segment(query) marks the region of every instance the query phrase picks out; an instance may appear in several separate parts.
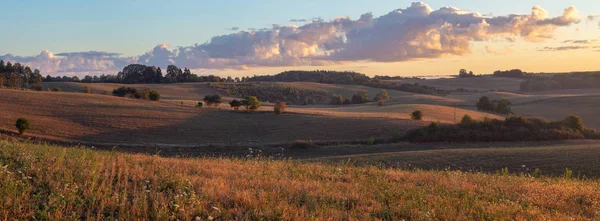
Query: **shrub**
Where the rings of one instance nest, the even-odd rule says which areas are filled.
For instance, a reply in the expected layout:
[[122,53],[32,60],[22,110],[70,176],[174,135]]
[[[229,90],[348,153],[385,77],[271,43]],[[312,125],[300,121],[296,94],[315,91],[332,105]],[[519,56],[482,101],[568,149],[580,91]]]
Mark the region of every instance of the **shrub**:
[[375,142],[375,138],[371,136],[371,138],[370,136],[368,140],[367,141],[368,146],[369,145],[373,145]]
[[206,95],[204,99],[203,99],[206,104],[210,107],[211,106],[219,106],[222,102],[222,97],[220,95],[216,94],[214,95]]
[[143,97],[145,100],[156,101],[160,100],[160,95],[157,91],[147,88],[143,90]]
[[278,115],[284,112],[287,106],[285,102],[279,102],[274,106],[274,110],[275,114],[279,114]]
[[355,104],[360,104],[365,103],[369,101],[368,96],[368,91],[364,90],[361,90],[356,94],[352,96],[352,103]]
[[[43,89],[44,88],[40,85],[33,85],[29,88],[32,90],[37,91],[42,91]],[[2,86],[0,83],[0,87]]]
[[201,108],[202,108],[203,104],[203,102],[198,102],[196,106],[196,107]]
[[422,111],[418,110],[415,111],[410,114],[411,115],[411,119],[414,120],[422,120],[423,116],[423,115]]
[[86,93],[91,93],[91,89],[87,86],[85,86],[83,90],[85,94]]
[[473,118],[469,115],[465,114],[461,120],[461,124],[468,125],[472,124],[474,122]]
[[18,130],[20,135],[24,134],[25,131],[30,129],[29,121],[27,119],[23,118],[19,118],[16,122],[16,124],[15,125]]
[[291,144],[288,148],[292,150],[297,150],[310,149],[314,149],[319,148],[321,147],[309,141],[299,140],[297,140],[291,143]]
[[138,99],[141,98],[142,98],[142,94],[135,88],[131,87],[119,87],[121,88],[114,89],[112,93],[115,96],[124,97],[126,96]]
[[387,91],[386,90],[382,90],[376,95],[375,100],[377,101],[390,99],[390,97]]
[[230,106],[235,110],[238,110],[241,105],[242,107],[242,102],[236,99],[233,99],[233,100],[229,102]]
[[62,92],[63,91],[62,88],[61,88],[56,87],[52,89],[52,91],[57,92]]
[[333,105],[343,105],[344,103],[344,97],[340,95],[335,95],[335,94],[331,97],[330,104]]
[[378,100],[377,102],[377,106],[384,106],[385,104],[384,100]]
[[244,101],[243,103],[247,110],[250,111],[254,111],[260,108],[260,102],[257,97],[253,96],[248,96]]

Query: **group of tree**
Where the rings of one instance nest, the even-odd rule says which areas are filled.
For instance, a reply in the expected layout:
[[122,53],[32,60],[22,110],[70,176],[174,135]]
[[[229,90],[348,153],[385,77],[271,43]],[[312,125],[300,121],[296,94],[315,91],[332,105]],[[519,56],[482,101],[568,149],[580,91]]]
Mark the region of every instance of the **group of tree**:
[[[230,106],[235,110],[239,110],[239,108],[243,106],[246,110],[251,112],[256,110],[260,108],[260,103],[259,99],[255,96],[247,96],[244,100],[240,100],[234,99],[233,100],[229,102]],[[280,109],[282,113],[284,108],[285,110],[285,102],[282,103],[284,104],[283,109]],[[283,102],[278,102],[278,104],[279,104]]]
[[[345,98],[341,95],[339,95],[335,94],[331,96],[329,104],[334,105],[342,105],[357,104],[361,104],[366,103],[370,101],[369,98],[368,91],[363,89],[359,91],[355,94],[349,99]],[[378,105],[382,106],[384,101],[391,98],[386,90],[381,90],[374,98],[372,101],[378,102]]]
[[160,94],[156,91],[149,88],[144,89],[143,91],[139,91],[138,89],[131,87],[119,87],[121,88],[114,89],[112,93],[114,96],[125,97],[148,100],[152,101],[156,101],[160,100]]
[[3,60],[0,60],[0,87],[17,88],[31,89],[32,90],[40,91],[43,89],[41,84],[43,78],[39,70],[37,69],[32,70],[30,67],[21,65],[20,63],[13,64],[10,62],[5,63]]
[[491,100],[486,96],[482,96],[476,104],[477,109],[483,111],[492,112],[507,115],[509,115],[513,113],[511,109],[511,103],[508,99],[503,98],[499,100]]
[[571,115],[561,121],[550,122],[543,119],[535,118],[528,118],[517,116],[509,117],[504,120],[492,119],[487,118],[482,121],[475,120],[466,114],[462,119],[461,123],[454,125],[441,125],[437,123],[432,123],[428,126],[421,128],[409,131],[406,135],[404,140],[411,142],[505,142],[528,141],[558,140],[577,139],[600,139],[600,133],[592,129],[585,128],[581,118],[580,117]]
[[535,92],[551,90],[570,89],[579,89],[596,88],[600,88],[600,72],[577,72],[573,73],[564,73],[546,74],[546,76],[539,75],[522,82],[520,86],[520,90],[526,92]]
[[459,78],[463,78],[476,77],[476,76],[472,71],[468,71],[465,69],[461,69],[459,72]]
[[498,70],[494,72],[492,76],[495,77],[499,77],[518,78],[529,78],[535,75],[523,71],[519,69],[511,69],[513,70],[503,71]]
[[[253,82],[312,82],[330,84],[360,85],[365,86],[391,90],[395,90],[415,93],[437,95],[446,95],[450,93],[447,91],[433,87],[417,84],[387,82],[386,79],[398,79],[393,77],[378,76],[371,78],[367,75],[355,72],[343,71],[328,71],[318,70],[316,71],[287,71],[274,75],[256,76],[244,79],[244,81]],[[397,77],[403,79],[405,78]]]
[[292,87],[269,83],[258,83],[239,83],[235,84],[225,83],[211,83],[211,86],[224,94],[240,97],[254,96],[262,101],[273,102],[283,101],[284,102],[297,105],[322,104],[327,103],[328,99],[328,92],[324,90],[319,90],[300,88]]

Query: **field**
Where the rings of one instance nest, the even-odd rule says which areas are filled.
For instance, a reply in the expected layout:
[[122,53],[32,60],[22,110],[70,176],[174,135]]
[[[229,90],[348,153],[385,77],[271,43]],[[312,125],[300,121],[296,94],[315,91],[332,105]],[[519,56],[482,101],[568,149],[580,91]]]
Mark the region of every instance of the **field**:
[[213,144],[232,145],[290,142],[296,140],[365,140],[371,137],[391,137],[393,132],[400,132],[423,125],[425,123],[401,119],[355,118],[346,116],[302,115],[292,114],[277,116],[272,113],[272,109],[265,108],[270,112],[260,112],[251,114],[213,108],[197,108],[190,106],[180,105],[166,101],[153,102],[95,94],[60,92],[38,92],[7,90],[1,90],[0,103],[0,130],[15,133],[14,122],[17,118],[24,117],[30,119],[32,128],[27,135],[48,139],[92,144],[121,145],[138,144],[164,146],[174,145],[183,146],[192,146]]
[[600,208],[600,185],[599,181],[564,178],[532,178],[527,176],[497,175],[448,171],[395,170],[345,165],[327,165],[255,158],[235,159],[209,158],[194,159],[164,158],[156,156],[128,154],[96,150],[0,141],[0,215],[1,219],[68,220],[81,219],[92,220],[128,220],[137,219],[160,220],[234,220],[318,220],[339,219],[375,220],[474,220],[565,220],[598,219]]
[[514,92],[519,91],[521,82],[523,81],[522,79],[499,77],[482,76],[484,77],[462,78],[451,78],[429,79],[426,80],[422,79],[413,79],[391,80],[388,82],[403,83],[410,83],[412,84],[417,83],[435,87],[438,88],[453,91],[459,88],[468,89],[466,90],[473,91],[477,90],[480,91],[487,91],[491,90],[504,91]]

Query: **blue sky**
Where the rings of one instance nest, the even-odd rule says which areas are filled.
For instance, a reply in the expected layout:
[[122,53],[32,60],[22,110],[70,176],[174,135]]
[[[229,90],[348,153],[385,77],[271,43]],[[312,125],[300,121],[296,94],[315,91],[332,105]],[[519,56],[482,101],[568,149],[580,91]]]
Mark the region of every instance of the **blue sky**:
[[[547,21],[527,24],[513,29],[511,21],[492,24],[494,31],[487,30],[484,38],[458,31],[447,36],[428,36],[428,32],[447,34],[443,26],[431,23],[428,31],[419,30],[420,37],[408,40],[402,28],[389,31],[393,37],[387,42],[368,42],[388,34],[386,30],[368,30],[369,37],[340,46],[332,43],[335,38],[363,28],[344,27],[336,33],[320,33],[322,37],[332,38],[325,41],[312,39],[307,45],[300,45],[303,41],[290,44],[290,39],[298,36],[279,36],[271,40],[270,34],[282,31],[274,29],[261,34],[263,39],[257,42],[255,36],[241,36],[230,28],[238,26],[241,30],[271,28],[273,24],[302,26],[308,23],[293,23],[290,19],[310,19],[319,17],[329,24],[334,24],[333,19],[349,15],[351,22],[358,22],[362,14],[371,12],[376,20],[396,9],[412,8],[411,1],[387,0],[370,1],[360,0],[312,0],[298,1],[256,0],[252,1],[232,0],[210,1],[186,0],[163,1],[155,0],[130,0],[126,1],[108,0],[1,0],[0,25],[3,31],[0,35],[0,59],[23,63],[50,73],[73,75],[83,75],[89,73],[113,73],[129,62],[163,66],[170,63],[197,69],[201,72],[220,73],[232,75],[270,74],[287,69],[325,69],[361,71],[371,75],[378,74],[398,75],[397,70],[413,70],[412,74],[424,75],[454,73],[454,69],[471,66],[477,72],[488,73],[496,69],[524,67],[531,71],[584,70],[600,69],[596,58],[600,55],[600,19],[586,20],[586,16],[600,14],[600,0],[544,1],[540,0],[530,1],[511,0],[501,1],[482,1],[476,0],[448,1],[434,0],[424,2],[434,11],[446,6],[452,6],[471,12],[476,12],[489,18],[517,13],[522,19],[531,15],[533,5],[540,5],[547,13]],[[572,5],[578,9],[580,22],[569,21],[565,24],[552,24],[550,28],[538,24],[567,19],[562,12]],[[82,53],[69,57],[53,55],[68,52],[85,52],[90,51],[122,53],[121,58],[92,56]],[[309,35],[324,30],[309,26],[309,31],[295,30],[294,35]],[[565,44],[565,40],[590,40],[586,45]],[[224,44],[209,44],[212,37],[223,35]],[[456,38],[461,45],[448,45],[444,38]],[[180,56],[180,48],[186,48],[191,54]],[[452,24],[457,14],[443,18]],[[413,21],[409,16],[395,22]],[[533,39],[534,35],[547,37]],[[368,44],[356,45],[366,40]],[[170,47],[157,46],[165,43]],[[383,56],[376,57],[380,50]],[[306,61],[306,57],[317,61]],[[331,49],[332,44],[339,48]]]
[[[248,28],[262,28],[272,24],[288,24],[290,19],[321,17],[327,20],[340,16],[348,16],[355,18],[366,12],[372,12],[377,17],[398,8],[407,7],[413,1],[383,0],[374,1],[356,0],[326,0],[295,1],[257,0],[252,1],[234,0],[208,1],[186,0],[177,1],[149,0],[144,1],[138,0],[119,1],[115,0],[96,1],[66,0],[2,0],[2,12],[0,16],[0,25],[11,34],[0,34],[1,45],[0,54],[10,53],[23,56],[36,54],[43,50],[49,50],[56,53],[65,52],[94,50],[123,53],[125,55],[135,55],[143,53],[158,44],[167,44],[175,46],[182,46],[207,42],[212,36],[233,33],[225,29],[233,27]],[[453,1],[450,5],[460,8],[485,14],[503,15],[513,13],[528,13],[532,5],[541,5],[552,15],[560,14],[564,8],[574,4],[582,14],[600,13],[600,1],[595,0],[547,1],[490,1],[464,0]],[[449,5],[448,1],[425,1],[434,9]]]

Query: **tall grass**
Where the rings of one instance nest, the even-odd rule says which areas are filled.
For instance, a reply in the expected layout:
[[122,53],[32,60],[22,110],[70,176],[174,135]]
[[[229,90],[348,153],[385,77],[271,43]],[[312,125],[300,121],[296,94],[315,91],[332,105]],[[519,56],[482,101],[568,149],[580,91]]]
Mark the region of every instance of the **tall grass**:
[[184,159],[101,151],[78,147],[72,148],[0,141],[0,219],[71,220],[75,219],[106,220],[140,220],[199,219],[280,220],[349,219],[369,220],[378,219],[389,220],[408,219],[412,220],[453,219],[467,220],[480,219],[552,219],[556,220],[575,219],[599,219],[600,183],[596,181],[559,178],[532,178],[446,171],[435,172],[419,171],[384,170],[373,167],[338,166],[263,159]]

